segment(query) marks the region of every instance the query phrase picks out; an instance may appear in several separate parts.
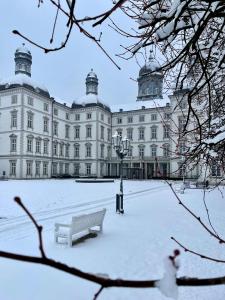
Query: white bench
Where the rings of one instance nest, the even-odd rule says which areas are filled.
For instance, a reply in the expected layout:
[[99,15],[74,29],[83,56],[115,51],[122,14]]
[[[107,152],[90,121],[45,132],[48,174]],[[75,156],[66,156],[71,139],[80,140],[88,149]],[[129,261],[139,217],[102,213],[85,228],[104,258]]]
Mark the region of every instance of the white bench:
[[81,215],[73,217],[72,216],[72,220],[71,224],[64,224],[56,223],[55,226],[55,240],[56,244],[58,242],[58,238],[66,238],[69,246],[72,247],[72,239],[73,235],[81,232],[87,230],[90,232],[92,232],[91,228],[98,226],[99,228],[98,232],[102,232],[103,228],[103,222],[106,211],[106,209],[103,209],[103,210],[88,214]]

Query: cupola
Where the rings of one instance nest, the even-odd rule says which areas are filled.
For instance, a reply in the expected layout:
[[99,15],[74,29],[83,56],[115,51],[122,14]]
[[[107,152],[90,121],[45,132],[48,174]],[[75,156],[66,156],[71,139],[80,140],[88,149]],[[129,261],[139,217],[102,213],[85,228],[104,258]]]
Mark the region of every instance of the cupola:
[[93,69],[91,69],[91,70],[88,74],[86,78],[86,95],[90,94],[94,94],[97,95],[98,93],[98,80],[97,76],[93,71]]
[[30,77],[31,77],[31,73],[32,57],[31,52],[26,48],[24,43],[23,42],[22,47],[17,48],[15,52],[15,59],[14,57],[15,63],[15,74],[24,74]]
[[159,64],[153,56],[153,52],[151,49],[149,58],[145,65],[141,68],[139,72],[138,83],[138,94],[137,101],[142,101],[153,100],[159,98],[163,98],[162,96],[163,82],[163,74],[161,70],[160,71],[160,66]]

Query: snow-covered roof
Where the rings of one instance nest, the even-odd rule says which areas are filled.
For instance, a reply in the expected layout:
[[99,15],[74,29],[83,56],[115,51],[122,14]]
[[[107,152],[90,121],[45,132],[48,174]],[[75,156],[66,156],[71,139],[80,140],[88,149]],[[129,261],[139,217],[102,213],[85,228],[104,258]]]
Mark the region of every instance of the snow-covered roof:
[[157,60],[153,57],[152,51],[150,51],[150,54],[148,62],[146,62],[144,66],[140,69],[139,74],[140,76],[145,74],[147,73],[154,72],[154,74],[161,75],[162,75],[162,72],[159,70],[161,66],[160,65]]
[[110,107],[112,112],[120,112],[121,108],[124,111],[140,110],[144,108],[143,107],[146,109],[151,108],[157,108],[166,107],[169,103],[170,105],[170,100],[168,96],[167,95],[163,95],[165,96],[161,99],[156,99],[145,101],[136,101],[135,103],[121,104],[114,105]]
[[11,77],[4,79],[0,80],[0,85],[19,85],[23,86],[24,85],[28,85],[34,88],[35,89],[40,89],[48,93],[49,93],[46,87],[43,85],[39,83],[38,83],[32,79],[28,76],[24,74],[19,73]]
[[94,72],[92,68],[91,70],[87,75],[87,77],[91,77],[94,78],[92,77],[97,78],[97,76],[95,72]]
[[76,104],[84,105],[89,104],[95,103],[94,104],[100,103],[106,106],[110,106],[108,104],[104,103],[105,102],[101,100],[98,95],[90,93],[82,97],[75,101]]
[[16,52],[25,53],[31,55],[31,53],[24,45],[22,46],[17,48],[16,51]]
[[56,96],[51,94],[51,98],[55,100],[57,103],[57,104],[65,106],[69,108],[71,108],[72,103],[66,101],[61,99],[60,97]]

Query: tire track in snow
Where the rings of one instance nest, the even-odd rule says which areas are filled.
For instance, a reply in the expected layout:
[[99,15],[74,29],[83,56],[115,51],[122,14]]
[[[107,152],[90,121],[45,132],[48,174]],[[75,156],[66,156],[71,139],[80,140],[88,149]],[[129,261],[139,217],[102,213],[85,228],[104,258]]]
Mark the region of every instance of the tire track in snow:
[[[108,206],[115,203],[115,194],[114,196],[95,200],[76,204],[74,205],[70,205],[65,207],[61,207],[49,210],[47,210],[35,213],[32,213],[37,222],[43,225],[48,221],[65,216],[72,215],[91,210],[105,206]],[[0,235],[4,235],[5,232],[12,231],[17,231],[24,230],[26,226],[33,228],[33,225],[28,217],[25,214],[24,216],[20,216],[7,220],[2,220],[0,223]],[[167,186],[157,186],[143,190],[128,193],[124,194],[125,197],[124,202],[128,201],[135,198],[138,194],[142,195],[151,191],[155,191],[168,188]]]

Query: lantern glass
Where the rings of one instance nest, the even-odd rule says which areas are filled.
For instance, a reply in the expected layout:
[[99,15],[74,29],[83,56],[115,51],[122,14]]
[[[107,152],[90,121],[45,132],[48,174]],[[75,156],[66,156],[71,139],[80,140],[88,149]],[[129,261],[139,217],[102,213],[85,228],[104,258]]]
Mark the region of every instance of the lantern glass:
[[123,141],[123,150],[127,152],[128,152],[130,144],[130,142],[128,138],[126,137],[124,137],[122,143]]
[[120,137],[117,131],[116,131],[114,135],[112,137],[112,142],[114,147],[117,148],[119,147],[120,139]]

